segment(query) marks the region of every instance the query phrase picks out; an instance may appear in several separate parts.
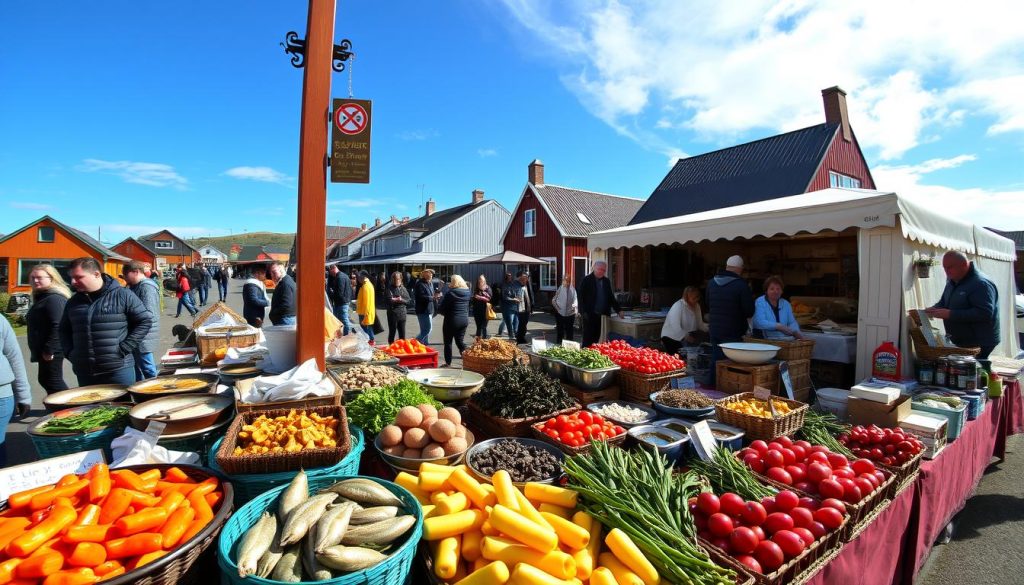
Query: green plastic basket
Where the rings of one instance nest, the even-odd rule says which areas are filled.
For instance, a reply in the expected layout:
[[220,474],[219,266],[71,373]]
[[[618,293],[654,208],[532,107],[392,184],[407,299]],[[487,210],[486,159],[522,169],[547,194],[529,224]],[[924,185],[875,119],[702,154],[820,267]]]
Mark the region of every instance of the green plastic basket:
[[[410,492],[395,484],[375,477],[355,476],[338,477],[320,476],[309,478],[310,493],[314,493],[343,479],[359,477],[377,482],[399,497],[404,502],[404,507],[416,517],[416,523],[404,538],[404,542],[385,560],[373,567],[316,583],[330,585],[399,585],[407,583],[422,533],[423,514],[420,504]],[[279,585],[279,582],[261,578],[251,575],[245,578],[240,578],[235,560],[237,543],[248,530],[254,526],[264,511],[276,512],[278,498],[287,486],[280,486],[257,497],[237,510],[224,527],[219,536],[217,553],[218,563],[221,569],[221,583],[225,585]]]
[[49,436],[28,433],[31,440],[38,454],[41,459],[98,449],[102,449],[107,460],[112,460],[111,445],[112,441],[123,433],[126,426],[125,424],[117,424],[101,430],[86,434],[72,435],[64,435],[64,434]]
[[[292,471],[278,473],[260,474],[247,474],[227,475],[232,483],[235,490],[235,498],[236,506],[243,504],[272,489],[289,483],[297,472]],[[336,478],[344,476],[353,476],[358,474],[361,455],[365,446],[364,434],[359,427],[349,424],[351,450],[340,462],[333,466],[305,470],[309,481],[321,477]],[[215,456],[223,439],[221,436],[212,446],[209,451],[209,467],[219,472],[224,473],[217,465]]]

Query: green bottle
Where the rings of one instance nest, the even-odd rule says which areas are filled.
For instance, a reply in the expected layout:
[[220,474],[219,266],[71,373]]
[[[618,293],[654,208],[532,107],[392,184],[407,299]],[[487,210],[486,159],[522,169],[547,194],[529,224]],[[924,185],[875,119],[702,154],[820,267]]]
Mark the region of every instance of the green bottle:
[[[988,397],[992,398],[1001,397],[1003,394],[1002,382],[999,376],[991,372],[991,360],[978,360],[983,372],[987,375],[987,391]],[[982,388],[979,385],[979,390]]]

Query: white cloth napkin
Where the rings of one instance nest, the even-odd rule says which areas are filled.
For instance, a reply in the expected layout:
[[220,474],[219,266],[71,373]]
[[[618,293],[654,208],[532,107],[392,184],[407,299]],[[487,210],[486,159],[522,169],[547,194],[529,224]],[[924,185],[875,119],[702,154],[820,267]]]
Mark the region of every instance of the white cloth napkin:
[[169,450],[151,442],[151,438],[141,431],[128,427],[123,435],[113,440],[111,445],[114,462],[109,466],[113,468],[134,465],[167,463],[172,464],[198,464],[200,460],[199,454],[192,452],[185,452]]
[[238,398],[245,403],[257,403],[287,401],[296,400],[312,396],[331,396],[336,392],[332,381],[324,377],[323,373],[319,371],[315,359],[311,359],[298,366],[278,375],[257,377],[252,384],[248,392]]

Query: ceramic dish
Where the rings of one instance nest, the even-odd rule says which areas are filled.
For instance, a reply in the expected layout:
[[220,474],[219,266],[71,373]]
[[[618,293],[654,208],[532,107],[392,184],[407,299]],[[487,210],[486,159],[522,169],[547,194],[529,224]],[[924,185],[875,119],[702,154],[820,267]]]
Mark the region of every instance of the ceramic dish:
[[[636,426],[649,424],[660,416],[656,410],[638,404],[620,400],[614,401],[605,401],[592,403],[587,405],[586,409],[592,412],[597,413],[612,422],[627,429]],[[603,407],[614,404],[639,410],[646,412],[646,417],[641,420],[633,421],[625,421],[614,416],[606,415],[599,410]]]
[[42,401],[47,411],[54,412],[68,408],[98,404],[105,404],[125,400],[128,393],[126,385],[102,385],[86,386],[54,393],[47,396]]
[[483,375],[472,371],[447,368],[413,369],[407,374],[408,378],[422,385],[437,399],[441,401],[449,401],[466,399],[481,388],[485,379]]
[[205,395],[195,396],[187,395],[166,397],[152,400],[135,406],[130,412],[131,424],[136,429],[145,430],[151,421],[157,420],[166,423],[164,434],[175,435],[207,428],[232,417],[234,401],[232,397],[220,395]]
[[735,362],[750,365],[756,365],[765,363],[773,359],[781,348],[773,345],[760,343],[732,342],[719,344],[727,358]]
[[658,396],[665,391],[660,391],[651,394],[649,397],[655,409],[664,414],[674,416],[680,416],[693,419],[702,419],[715,415],[715,406],[713,405],[706,407],[693,409],[668,406],[658,401]]
[[207,393],[219,379],[218,375],[208,374],[182,374],[180,375],[162,376],[139,382],[129,386],[128,390],[136,402],[140,402],[160,397],[184,394]]

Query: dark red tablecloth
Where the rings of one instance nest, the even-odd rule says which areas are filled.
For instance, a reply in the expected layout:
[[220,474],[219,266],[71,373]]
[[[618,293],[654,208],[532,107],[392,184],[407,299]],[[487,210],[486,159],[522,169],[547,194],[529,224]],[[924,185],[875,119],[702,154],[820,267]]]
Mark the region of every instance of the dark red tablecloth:
[[1009,413],[1008,413],[1006,430],[1008,435],[1024,434],[1024,398],[1022,398],[1021,381],[1019,378],[1011,381],[1004,381],[1004,394],[1006,394]]

